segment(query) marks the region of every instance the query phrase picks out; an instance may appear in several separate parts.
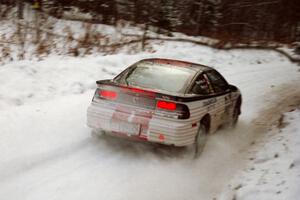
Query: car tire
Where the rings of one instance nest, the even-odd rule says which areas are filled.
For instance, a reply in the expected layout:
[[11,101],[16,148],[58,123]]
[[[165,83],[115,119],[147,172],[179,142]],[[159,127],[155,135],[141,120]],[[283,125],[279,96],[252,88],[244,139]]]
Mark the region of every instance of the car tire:
[[105,135],[105,131],[104,131],[101,129],[92,129],[91,133],[92,137],[99,137]]
[[239,111],[240,109],[238,105],[236,106],[235,107],[233,111],[232,118],[230,125],[231,128],[235,128],[238,122],[239,117],[240,113]]
[[206,144],[207,140],[207,129],[205,125],[204,124],[200,124],[197,134],[195,138],[194,147],[194,158],[198,158],[202,153]]

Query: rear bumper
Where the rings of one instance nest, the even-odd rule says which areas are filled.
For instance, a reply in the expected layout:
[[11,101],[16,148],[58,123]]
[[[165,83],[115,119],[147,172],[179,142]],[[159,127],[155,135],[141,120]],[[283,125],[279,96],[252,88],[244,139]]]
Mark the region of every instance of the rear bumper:
[[[127,137],[131,139],[135,139],[164,144],[169,145],[181,146],[185,146],[193,143],[195,136],[197,132],[198,126],[192,126],[192,123],[188,120],[182,120],[172,119],[155,115],[152,111],[139,108],[135,107],[131,107],[126,105],[126,107],[130,112],[122,112],[118,111],[117,106],[111,103],[98,103],[92,102],[87,111],[87,125],[91,128],[96,129],[100,129],[105,131],[109,134],[116,136],[122,136]],[[110,126],[112,120],[116,121],[116,117],[120,121],[128,123],[140,124],[140,129],[138,135],[131,135],[125,132],[122,133],[118,132],[111,132],[113,131]],[[144,113],[141,115],[136,113]]]

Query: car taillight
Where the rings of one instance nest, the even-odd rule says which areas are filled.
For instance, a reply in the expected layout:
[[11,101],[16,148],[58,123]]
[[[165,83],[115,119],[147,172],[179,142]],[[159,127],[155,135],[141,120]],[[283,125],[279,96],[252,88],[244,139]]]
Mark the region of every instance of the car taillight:
[[189,107],[188,109],[187,105],[178,103],[171,102],[158,100],[156,106],[158,109],[156,112],[156,114],[166,117],[180,119],[188,119],[190,116]]
[[157,108],[169,110],[176,110],[176,103],[163,101],[157,101]]
[[98,90],[98,93],[100,97],[110,100],[114,100],[117,99],[117,95],[118,96],[117,92],[108,90]]

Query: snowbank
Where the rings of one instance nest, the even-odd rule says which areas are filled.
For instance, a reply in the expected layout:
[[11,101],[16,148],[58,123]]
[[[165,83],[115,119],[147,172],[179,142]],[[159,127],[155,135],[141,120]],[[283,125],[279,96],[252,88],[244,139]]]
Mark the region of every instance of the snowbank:
[[269,133],[264,136],[263,140],[259,141],[259,145],[255,145],[249,150],[249,154],[248,156],[249,162],[246,168],[243,172],[237,174],[223,194],[221,199],[225,199],[250,200],[254,199],[261,200],[268,200],[266,199],[279,200],[283,199],[294,200],[299,199],[300,191],[299,184],[300,186],[300,123],[299,125],[300,117],[300,110],[296,110],[285,114],[283,119],[278,126],[273,128]]

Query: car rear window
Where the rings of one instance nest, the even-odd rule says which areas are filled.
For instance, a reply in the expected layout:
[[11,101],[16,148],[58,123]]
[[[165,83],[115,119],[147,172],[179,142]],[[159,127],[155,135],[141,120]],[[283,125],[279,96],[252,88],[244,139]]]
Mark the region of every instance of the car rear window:
[[118,79],[119,81],[124,82],[130,86],[134,86],[144,88],[160,90],[171,92],[182,93],[185,89],[188,84],[194,76],[196,72],[194,69],[186,67],[176,66],[168,64],[161,64],[150,62],[140,62],[128,69],[127,73],[125,73],[120,77]]

